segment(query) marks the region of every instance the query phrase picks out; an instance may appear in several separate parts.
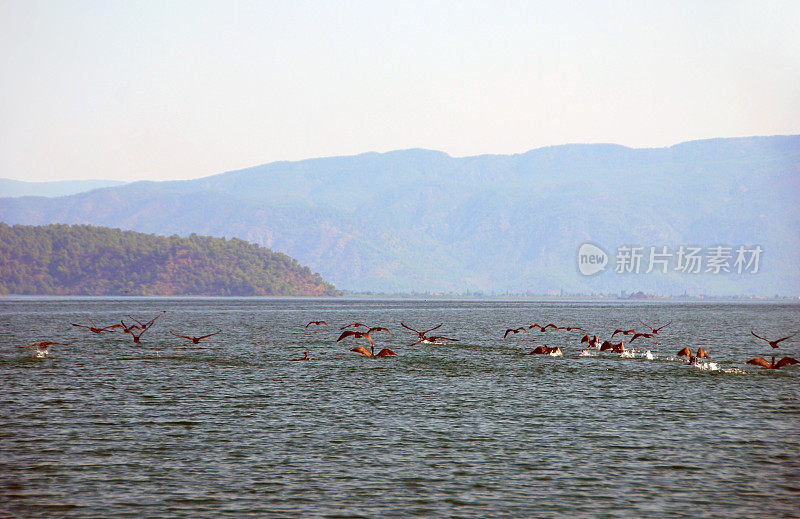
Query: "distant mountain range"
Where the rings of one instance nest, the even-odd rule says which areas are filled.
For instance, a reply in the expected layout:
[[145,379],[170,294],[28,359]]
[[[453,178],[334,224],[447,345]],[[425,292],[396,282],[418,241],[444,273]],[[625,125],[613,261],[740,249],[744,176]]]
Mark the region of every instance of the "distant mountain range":
[[0,178],[0,197],[15,197],[32,196],[55,197],[71,195],[100,188],[124,185],[126,182],[105,180],[87,180],[67,181],[45,182],[31,182]]
[[[0,221],[11,224],[86,223],[166,235],[198,234],[243,239],[289,254],[344,290],[381,292],[588,293],[644,292],[668,295],[800,295],[800,135],[692,141],[667,148],[635,149],[610,144],[568,145],[543,148],[516,155],[489,155],[455,158],[444,153],[419,149],[269,164],[188,181],[139,182],[50,199],[32,197],[0,199]],[[606,270],[587,277],[578,270],[578,249],[587,241],[607,253]],[[697,247],[702,263],[698,274],[678,261],[681,248]],[[642,259],[638,274],[626,260],[627,248],[641,247]],[[657,252],[654,271],[647,273],[651,252]],[[745,252],[746,263],[737,263],[737,248]]]

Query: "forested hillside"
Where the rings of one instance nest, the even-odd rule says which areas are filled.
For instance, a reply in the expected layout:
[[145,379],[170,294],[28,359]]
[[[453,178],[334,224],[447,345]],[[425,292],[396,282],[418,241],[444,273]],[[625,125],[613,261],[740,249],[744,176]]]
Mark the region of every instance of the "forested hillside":
[[289,256],[237,239],[230,240],[192,235],[188,238],[170,237],[85,225],[10,226],[0,222],[0,294],[109,295],[117,294],[146,295],[291,296],[315,296],[338,295],[338,290]]

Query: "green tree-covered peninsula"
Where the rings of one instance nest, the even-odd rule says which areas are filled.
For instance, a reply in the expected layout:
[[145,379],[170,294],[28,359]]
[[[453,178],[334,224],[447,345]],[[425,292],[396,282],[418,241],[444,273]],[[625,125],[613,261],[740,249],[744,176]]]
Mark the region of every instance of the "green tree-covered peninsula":
[[185,239],[175,235],[167,237],[96,226],[58,224],[42,226],[8,225],[0,222],[0,294],[41,295],[149,295],[244,296],[334,296],[339,294],[335,287],[290,257],[242,240],[192,235]]

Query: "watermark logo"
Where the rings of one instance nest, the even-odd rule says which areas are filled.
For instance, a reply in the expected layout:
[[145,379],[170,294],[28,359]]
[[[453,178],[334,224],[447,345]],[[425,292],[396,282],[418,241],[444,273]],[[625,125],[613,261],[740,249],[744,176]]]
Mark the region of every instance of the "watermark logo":
[[589,276],[595,274],[604,270],[609,260],[607,253],[599,247],[590,243],[583,243],[578,250],[578,267],[579,271],[582,275]]
[[[613,271],[618,274],[660,273],[677,272],[683,274],[755,274],[759,272],[763,249],[758,245],[732,247],[720,245],[706,248],[682,245],[676,248],[665,246],[619,246],[613,264]],[[589,276],[605,270],[610,258],[602,248],[590,243],[584,243],[578,249],[578,267],[581,274]]]

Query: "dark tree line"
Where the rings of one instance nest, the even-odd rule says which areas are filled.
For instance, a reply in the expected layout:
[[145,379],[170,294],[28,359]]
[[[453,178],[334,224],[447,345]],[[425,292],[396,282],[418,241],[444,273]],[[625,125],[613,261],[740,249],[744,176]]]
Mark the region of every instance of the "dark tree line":
[[185,239],[175,235],[167,237],[88,225],[11,226],[0,222],[0,294],[105,295],[121,294],[142,295],[286,296],[319,296],[340,295],[335,287],[290,257],[242,240],[192,235]]

